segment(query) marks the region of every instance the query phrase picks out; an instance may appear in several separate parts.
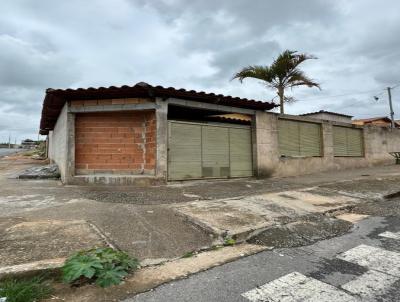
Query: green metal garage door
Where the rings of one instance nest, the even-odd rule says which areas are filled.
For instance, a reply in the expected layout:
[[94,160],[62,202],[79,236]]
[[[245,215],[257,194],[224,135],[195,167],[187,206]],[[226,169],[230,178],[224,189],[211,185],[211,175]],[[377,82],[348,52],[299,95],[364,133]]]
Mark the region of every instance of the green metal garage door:
[[245,177],[253,175],[252,162],[251,131],[250,127],[233,127],[222,125],[220,126],[181,122],[173,121],[169,121],[168,160],[168,180],[176,180],[210,178]]

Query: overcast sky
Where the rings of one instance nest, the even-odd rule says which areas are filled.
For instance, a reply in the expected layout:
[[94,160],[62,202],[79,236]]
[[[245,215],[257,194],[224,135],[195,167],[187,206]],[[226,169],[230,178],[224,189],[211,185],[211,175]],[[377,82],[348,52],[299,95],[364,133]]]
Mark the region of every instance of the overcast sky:
[[[37,137],[41,108],[46,87],[58,88],[121,85],[132,85],[143,80],[151,84],[220,93],[269,101],[277,95],[255,80],[245,80],[243,84],[229,80],[236,71],[249,64],[269,64],[284,48],[316,55],[319,59],[306,62],[303,67],[309,76],[321,83],[322,91],[314,88],[298,88],[290,93],[300,101],[286,106],[286,113],[296,114],[323,109],[345,113],[361,118],[388,114],[387,97],[383,88],[400,84],[400,2],[387,0],[330,1],[248,0],[71,0],[65,1],[43,0],[0,0],[0,141],[8,140],[9,134],[18,140]],[[393,91],[394,111],[400,119],[400,88]],[[378,103],[372,99],[377,93],[380,97]]]

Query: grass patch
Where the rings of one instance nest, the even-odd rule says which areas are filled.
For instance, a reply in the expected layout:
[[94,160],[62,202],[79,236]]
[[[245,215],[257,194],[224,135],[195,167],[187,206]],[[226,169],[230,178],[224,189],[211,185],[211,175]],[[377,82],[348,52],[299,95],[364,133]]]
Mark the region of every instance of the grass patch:
[[0,297],[5,297],[7,302],[31,302],[38,301],[45,298],[49,297],[52,291],[49,280],[48,282],[42,277],[32,277],[34,278],[16,279],[9,279],[0,281]]

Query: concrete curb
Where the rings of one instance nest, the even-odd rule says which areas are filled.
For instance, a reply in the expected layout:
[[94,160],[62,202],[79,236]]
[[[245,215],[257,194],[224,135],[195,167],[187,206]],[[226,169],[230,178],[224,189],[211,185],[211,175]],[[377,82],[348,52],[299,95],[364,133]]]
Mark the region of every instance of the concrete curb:
[[243,257],[253,255],[271,249],[269,247],[247,244],[241,244],[233,246],[225,247],[220,249],[203,252],[189,258],[181,258],[165,262],[161,265],[151,266],[140,269],[126,279],[123,284],[104,289],[91,285],[81,287],[66,291],[61,289],[60,293],[55,292],[54,294],[59,299],[55,301],[87,302],[110,301],[120,301],[134,295],[148,291],[169,282],[186,278],[191,275],[231,262]]
[[2,267],[0,269],[0,280],[12,277],[17,277],[30,276],[46,272],[57,272],[63,265],[66,259],[67,258],[56,258],[54,259],[49,259],[38,261],[17,265]]

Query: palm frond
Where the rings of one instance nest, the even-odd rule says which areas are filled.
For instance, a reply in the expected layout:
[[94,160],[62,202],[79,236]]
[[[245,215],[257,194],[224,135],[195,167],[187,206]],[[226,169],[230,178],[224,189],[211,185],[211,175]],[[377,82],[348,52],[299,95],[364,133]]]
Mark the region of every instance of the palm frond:
[[268,82],[272,81],[271,80],[271,75],[270,68],[267,66],[263,66],[256,65],[252,66],[248,66],[244,68],[233,76],[231,80],[238,79],[241,83],[246,78],[253,78]]
[[286,83],[286,87],[291,88],[298,86],[302,86],[315,87],[321,89],[319,83],[315,82],[315,81],[305,75],[304,72],[297,69],[296,69],[292,71],[291,75],[288,79]]

